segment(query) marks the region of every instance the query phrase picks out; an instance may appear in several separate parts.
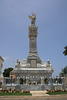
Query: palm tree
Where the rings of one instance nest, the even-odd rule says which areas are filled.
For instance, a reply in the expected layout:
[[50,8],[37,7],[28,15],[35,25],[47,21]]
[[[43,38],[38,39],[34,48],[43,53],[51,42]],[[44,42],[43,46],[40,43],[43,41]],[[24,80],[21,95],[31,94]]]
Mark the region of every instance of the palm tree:
[[65,46],[64,49],[65,49],[63,53],[66,57],[67,53],[67,46]]
[[59,75],[59,76],[64,77],[66,74],[67,76],[67,65],[66,68],[65,66],[63,70],[62,68],[62,71]]

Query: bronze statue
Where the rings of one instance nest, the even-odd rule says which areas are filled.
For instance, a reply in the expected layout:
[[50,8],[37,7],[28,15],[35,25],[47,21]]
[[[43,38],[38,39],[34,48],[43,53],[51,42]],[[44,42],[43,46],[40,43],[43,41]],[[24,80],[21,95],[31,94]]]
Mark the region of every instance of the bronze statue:
[[31,24],[35,25],[36,17],[36,16],[33,12],[31,17],[30,15],[29,17],[31,20]]

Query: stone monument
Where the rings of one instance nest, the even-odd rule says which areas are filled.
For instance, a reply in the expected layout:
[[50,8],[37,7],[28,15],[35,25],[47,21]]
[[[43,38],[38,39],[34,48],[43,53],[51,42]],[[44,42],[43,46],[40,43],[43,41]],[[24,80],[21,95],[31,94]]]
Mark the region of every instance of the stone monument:
[[40,63],[41,65],[41,60],[37,52],[37,38],[38,32],[37,31],[38,27],[35,26],[36,17],[33,13],[31,17],[30,15],[29,17],[31,20],[31,24],[28,28],[29,36],[28,34],[29,40],[29,53],[27,58],[27,62],[31,64],[29,65],[32,67],[37,67],[37,63]]
[[28,86],[25,88],[28,88],[29,86],[28,87],[29,83],[30,83],[30,88],[28,89],[33,90],[35,89],[33,88],[35,88],[36,91],[38,89],[34,87],[32,85],[34,84],[37,85],[36,87],[37,87],[38,87],[38,85],[39,82],[40,86],[39,86],[41,89],[40,85],[41,86],[44,85],[45,85],[44,80],[46,78],[48,78],[52,76],[53,70],[52,65],[51,65],[49,60],[48,59],[47,63],[44,64],[43,60],[41,60],[38,54],[37,49],[37,39],[38,31],[37,33],[38,27],[36,27],[35,23],[36,19],[36,15],[34,13],[30,16],[29,17],[31,21],[31,23],[29,27],[28,26],[28,30],[29,34],[28,33],[29,41],[29,51],[27,59],[24,59],[21,64],[18,59],[16,66],[15,64],[15,66],[14,70],[13,70],[15,74],[16,81],[17,81],[17,77],[19,77],[19,82],[21,77],[23,80],[23,86],[24,84]]
[[29,41],[29,52],[27,58],[28,59],[23,59],[22,63],[21,64],[19,60],[17,60],[17,64],[16,62],[15,67],[12,72],[14,72],[15,76],[15,85],[17,89],[20,85],[20,88],[23,90],[33,90],[31,91],[35,90],[33,91],[38,90],[36,91],[41,90],[45,90],[45,78],[50,79],[48,78],[52,77],[53,70],[52,65],[51,66],[49,59],[46,64],[45,62],[44,64],[43,60],[41,60],[38,54],[37,49],[37,43],[38,27],[37,28],[35,24],[36,20],[36,16],[34,13],[30,16],[29,17],[31,21],[31,23],[29,27],[28,26],[28,31],[29,35],[28,33]]

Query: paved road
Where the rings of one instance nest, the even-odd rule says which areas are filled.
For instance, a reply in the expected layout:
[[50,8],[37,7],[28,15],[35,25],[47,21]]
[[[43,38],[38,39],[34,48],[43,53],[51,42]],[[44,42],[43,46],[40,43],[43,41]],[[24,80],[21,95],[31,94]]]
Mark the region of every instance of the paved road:
[[0,100],[67,100],[67,95],[59,96],[61,95],[57,96],[12,96],[6,97],[8,96],[3,97],[5,96],[0,96]]

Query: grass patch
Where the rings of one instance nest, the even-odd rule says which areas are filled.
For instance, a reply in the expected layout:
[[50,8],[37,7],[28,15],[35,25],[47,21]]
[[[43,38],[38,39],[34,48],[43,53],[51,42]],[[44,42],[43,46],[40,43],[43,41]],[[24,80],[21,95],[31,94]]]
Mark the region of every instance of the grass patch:
[[29,93],[0,93],[0,96],[27,96],[25,95],[31,96],[33,94]]
[[60,95],[67,94],[67,92],[48,92],[45,94],[52,95]]

